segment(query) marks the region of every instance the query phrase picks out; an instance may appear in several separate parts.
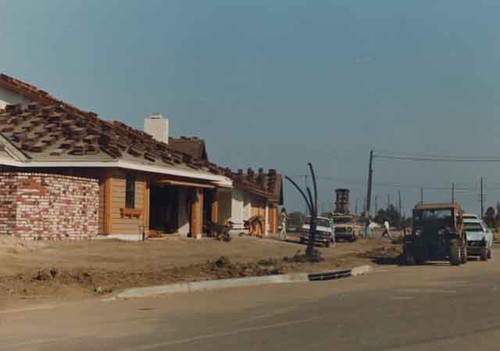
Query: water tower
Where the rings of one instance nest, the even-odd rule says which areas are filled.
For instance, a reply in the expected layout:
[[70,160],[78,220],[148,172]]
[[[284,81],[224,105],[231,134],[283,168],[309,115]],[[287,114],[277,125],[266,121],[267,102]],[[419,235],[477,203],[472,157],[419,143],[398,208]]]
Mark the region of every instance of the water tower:
[[349,189],[341,188],[335,190],[336,196],[335,209],[334,213],[345,214],[349,214],[350,212],[349,206],[350,208],[349,193],[350,193]]

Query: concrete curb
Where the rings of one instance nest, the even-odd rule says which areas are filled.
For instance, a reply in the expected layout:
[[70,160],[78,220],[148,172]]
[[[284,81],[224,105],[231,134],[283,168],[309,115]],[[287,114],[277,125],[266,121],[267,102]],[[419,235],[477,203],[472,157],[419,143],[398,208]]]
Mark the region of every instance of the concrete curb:
[[351,274],[353,277],[370,273],[373,271],[373,267],[368,265],[362,265],[364,266],[359,266],[354,268],[351,270]]
[[177,293],[188,293],[206,290],[214,290],[233,287],[255,286],[267,284],[276,284],[327,280],[343,278],[351,276],[353,277],[369,273],[374,269],[370,266],[366,265],[347,270],[342,270],[330,272],[316,273],[310,274],[304,273],[300,273],[276,275],[226,279],[179,283],[168,284],[159,286],[127,289],[110,299],[129,299]]

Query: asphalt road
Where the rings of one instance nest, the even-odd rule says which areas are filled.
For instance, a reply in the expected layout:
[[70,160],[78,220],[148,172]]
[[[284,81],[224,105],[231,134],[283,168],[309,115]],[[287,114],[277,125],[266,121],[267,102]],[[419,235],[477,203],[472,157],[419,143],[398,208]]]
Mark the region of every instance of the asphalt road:
[[[445,263],[414,267],[378,266],[375,272],[370,275],[336,281],[278,285],[166,296],[157,298],[123,301],[95,301],[30,310],[0,312],[0,349],[5,350],[225,350],[398,350],[411,351],[436,349],[460,351],[500,349],[500,266],[495,260],[488,262],[471,262],[461,267],[452,267]],[[493,254],[500,258],[500,250],[496,249]]]

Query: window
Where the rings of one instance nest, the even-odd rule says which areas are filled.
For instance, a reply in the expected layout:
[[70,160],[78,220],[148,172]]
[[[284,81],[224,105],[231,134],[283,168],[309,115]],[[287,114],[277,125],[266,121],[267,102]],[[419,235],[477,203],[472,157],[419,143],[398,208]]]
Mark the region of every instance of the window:
[[427,222],[437,220],[448,220],[448,221],[453,219],[453,211],[450,209],[427,209],[425,210],[415,211],[415,218],[416,222]]
[[475,232],[483,232],[485,231],[481,223],[475,222],[472,223],[468,222],[470,223],[465,223],[464,226],[466,231]]
[[[331,227],[331,224],[329,220],[324,218],[317,218],[316,225],[322,227]],[[308,216],[306,219],[304,224],[308,225],[309,223],[310,225],[311,217]]]
[[135,178],[133,175],[127,174],[126,177],[126,186],[125,203],[125,207],[131,209],[135,208]]

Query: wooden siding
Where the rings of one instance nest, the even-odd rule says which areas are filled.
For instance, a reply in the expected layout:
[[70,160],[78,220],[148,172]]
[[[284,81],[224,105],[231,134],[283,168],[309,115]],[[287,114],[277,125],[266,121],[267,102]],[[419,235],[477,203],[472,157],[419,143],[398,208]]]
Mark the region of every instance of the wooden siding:
[[140,228],[144,223],[143,219],[145,215],[144,206],[144,199],[145,193],[144,189],[146,181],[146,177],[139,173],[132,173],[136,177],[135,184],[135,210],[142,210],[140,217],[128,216],[122,216],[121,209],[126,207],[125,206],[126,183],[125,176],[126,173],[120,170],[115,170],[112,175],[112,185],[111,190],[112,194],[111,209],[111,220],[112,224],[111,229],[111,233],[116,234],[139,234],[141,230]]
[[263,202],[263,201],[256,200],[252,200],[251,209],[251,217],[259,215],[265,218],[265,205]]
[[269,208],[269,229],[270,233],[275,234],[278,232],[279,213],[278,209],[275,205],[271,205]]

